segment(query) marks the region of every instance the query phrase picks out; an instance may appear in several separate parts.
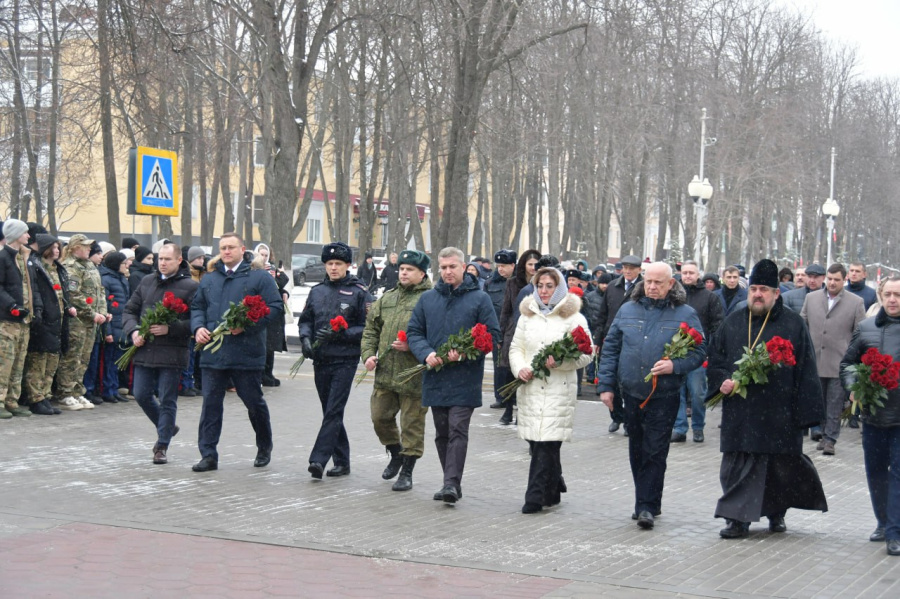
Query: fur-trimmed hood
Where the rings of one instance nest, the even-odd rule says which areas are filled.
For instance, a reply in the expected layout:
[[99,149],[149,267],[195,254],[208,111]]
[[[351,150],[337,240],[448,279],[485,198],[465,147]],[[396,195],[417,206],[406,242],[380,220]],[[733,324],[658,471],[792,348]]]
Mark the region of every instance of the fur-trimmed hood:
[[[549,314],[557,315],[563,318],[567,318],[581,311],[582,301],[576,294],[568,293],[563,301],[556,305]],[[539,311],[536,300],[530,295],[522,300],[519,308],[521,317],[531,317],[541,312]]]
[[[261,270],[265,268],[265,261],[259,256],[249,250],[244,252],[243,257],[243,261],[249,261],[251,265],[251,270]],[[216,268],[217,264],[221,261],[220,255],[217,255],[209,260],[206,268],[207,272],[213,272]]]
[[[687,298],[685,289],[679,281],[675,280],[674,285],[665,298],[672,305],[677,307],[687,303]],[[639,301],[646,297],[644,290],[644,280],[640,280],[635,286],[631,296],[631,301]]]

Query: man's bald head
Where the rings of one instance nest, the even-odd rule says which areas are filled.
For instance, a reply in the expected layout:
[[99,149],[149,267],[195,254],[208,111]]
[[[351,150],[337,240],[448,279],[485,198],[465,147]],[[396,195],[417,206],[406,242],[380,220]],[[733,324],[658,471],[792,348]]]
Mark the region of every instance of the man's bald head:
[[675,283],[671,267],[667,264],[663,262],[655,262],[648,265],[644,272],[644,292],[647,297],[653,299],[664,299]]

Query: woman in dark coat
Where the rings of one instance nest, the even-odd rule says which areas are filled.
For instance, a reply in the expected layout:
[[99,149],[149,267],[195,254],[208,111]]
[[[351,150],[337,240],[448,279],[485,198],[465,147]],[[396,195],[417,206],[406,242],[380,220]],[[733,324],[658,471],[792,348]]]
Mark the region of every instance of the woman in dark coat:
[[[280,380],[274,377],[274,353],[287,351],[284,323],[284,319],[270,319],[267,328],[267,341],[266,364],[262,379],[262,386],[273,387],[280,385]],[[287,310],[290,294],[288,286],[291,282],[290,277],[282,270],[276,268],[273,264],[273,258],[270,248],[265,244],[261,243],[256,246],[254,252],[258,258],[254,260],[254,268],[261,268],[270,274],[275,280],[279,293],[284,301]]]
[[130,400],[118,394],[119,385],[118,368],[115,363],[123,353],[119,345],[122,338],[124,309],[131,294],[129,282],[127,277],[126,256],[120,252],[110,252],[105,258],[99,269],[105,293],[108,313],[112,315],[112,319],[103,326],[105,344],[102,349],[102,381],[100,394],[104,402],[113,403]]

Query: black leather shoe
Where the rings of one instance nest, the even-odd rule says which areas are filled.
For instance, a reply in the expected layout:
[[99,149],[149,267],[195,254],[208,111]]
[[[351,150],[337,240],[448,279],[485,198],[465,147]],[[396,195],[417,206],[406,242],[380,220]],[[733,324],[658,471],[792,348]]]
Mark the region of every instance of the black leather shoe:
[[117,392],[114,396],[118,403],[119,402],[126,403],[130,401],[128,398],[118,393]]
[[502,409],[506,407],[500,402],[495,402],[490,405],[491,410],[492,409]]
[[783,516],[770,516],[769,519],[769,532],[781,533],[787,530],[785,521]]
[[313,478],[321,480],[323,476],[324,469],[322,465],[316,462],[310,462],[308,469],[308,472],[311,473],[312,477]]
[[849,419],[848,424],[849,428],[859,429],[859,415],[857,414],[853,414]]
[[[638,514],[634,511],[631,516],[632,521],[633,520],[638,520]],[[661,516],[661,511],[658,511],[653,513],[654,518],[657,517]]]
[[620,423],[614,421],[612,422],[611,422],[608,428],[608,432],[613,433],[618,431],[620,427]]
[[653,515],[649,511],[641,511],[638,515],[637,523],[640,528],[647,530],[653,529],[655,523]]
[[182,389],[182,390],[178,392],[178,396],[183,397],[197,397],[199,394],[195,388],[191,387],[191,388]]
[[39,415],[53,415],[53,409],[47,404],[43,401],[34,403],[29,406],[30,411],[34,414]]
[[895,539],[891,540],[888,540],[886,544],[887,546],[887,554],[893,556],[900,556],[900,540]]
[[107,396],[102,398],[102,401],[106,403],[118,403],[118,399],[114,396]]
[[263,377],[261,383],[262,387],[277,387],[281,384],[280,380],[274,377]]
[[210,457],[204,457],[196,464],[191,468],[195,472],[205,472],[210,471],[217,470],[217,460]]
[[681,443],[686,442],[686,434],[678,433],[674,433],[674,431],[671,437],[671,442],[674,443]]
[[885,542],[885,531],[883,527],[877,527],[870,536],[869,539],[870,542]]
[[[443,488],[437,492],[433,495],[433,500],[438,501],[443,501]],[[458,489],[457,488],[457,493],[458,499],[460,499],[464,496],[462,494],[461,489],[462,488]]]
[[270,462],[271,458],[271,450],[264,450],[260,449],[255,459],[254,463],[254,467],[263,467],[267,466]]
[[346,465],[336,465],[331,469],[327,471],[326,475],[330,477],[335,477],[342,476],[350,474],[350,467]]
[[810,434],[810,440],[813,441],[819,441],[822,439],[823,435],[824,434],[820,431],[816,432],[811,431]]
[[749,522],[743,522],[729,519],[727,527],[719,531],[720,537],[727,539],[733,539],[745,537],[749,535]]
[[450,485],[445,485],[441,492],[442,496],[442,500],[446,503],[454,504],[459,498],[459,494],[454,486]]
[[693,432],[693,442],[700,443],[704,442],[705,438],[704,436],[704,432],[701,430],[697,430]]
[[43,402],[49,409],[51,409],[53,414],[56,415],[61,414],[61,410],[56,407],[52,404],[51,403],[49,399],[44,399]]
[[543,509],[541,505],[534,503],[526,502],[523,506],[521,510],[523,514],[530,514],[539,512]]

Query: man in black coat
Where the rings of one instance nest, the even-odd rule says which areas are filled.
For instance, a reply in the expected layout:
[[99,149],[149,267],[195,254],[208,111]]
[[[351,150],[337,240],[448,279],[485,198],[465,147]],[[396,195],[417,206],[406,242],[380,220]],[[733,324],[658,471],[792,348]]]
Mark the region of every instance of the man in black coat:
[[199,286],[192,278],[187,263],[182,260],[181,250],[174,243],[167,243],[160,248],[158,256],[158,272],[143,278],[124,308],[123,321],[123,334],[138,348],[132,361],[134,365],[133,391],[135,399],[156,428],[157,438],[152,450],[154,464],[167,464],[167,450],[172,437],[178,430],[176,423],[178,389],[182,372],[189,362],[189,344],[191,336],[190,309],[183,312],[174,323],[151,325],[148,338],[138,333],[142,318],[149,311],[155,309],[167,293],[171,293],[189,308]]
[[[510,249],[501,249],[495,253],[494,260],[496,267],[486,282],[483,289],[490,298],[499,323],[501,316],[507,285],[514,272],[517,260],[517,253]],[[494,370],[494,389],[495,405],[501,408],[502,400],[498,391],[501,387],[511,382],[514,378],[508,366],[504,366],[500,364],[501,346],[495,345],[492,355]],[[504,425],[512,424],[512,413],[501,416],[500,423]]]
[[396,252],[392,252],[389,256],[388,262],[383,269],[381,275],[379,282],[379,286],[382,287],[384,292],[389,291],[397,287],[399,280],[399,272],[398,255]]
[[[713,338],[708,355],[709,394],[724,393],[720,449],[724,453],[719,475],[723,493],[714,516],[725,518],[728,525],[720,531],[720,536],[730,539],[748,536],[750,523],[768,516],[770,532],[786,531],[784,516],[788,508],[827,511],[827,504],[819,477],[811,460],[802,453],[803,428],[818,424],[824,416],[821,387],[816,366],[815,356],[807,327],[800,315],[784,307],[778,287],[777,265],[770,260],[762,260],[755,265],[750,277],[748,305],[727,316]],[[792,343],[796,366],[783,365],[768,373],[768,384],[748,384],[745,396],[730,396],[736,385],[732,377],[745,346],[753,348],[758,343],[766,343],[777,336]]]
[[795,289],[785,293],[782,297],[785,307],[790,309],[799,314],[802,309],[808,294],[822,288],[823,286],[826,274],[824,267],[818,264],[812,264],[805,269],[806,278],[804,287],[795,286]]
[[[622,259],[622,275],[609,284],[602,299],[596,329],[592,328],[594,332],[594,344],[601,348],[618,311],[622,305],[630,298],[635,285],[643,280],[641,274],[641,259],[633,254]],[[623,399],[616,393],[613,402],[613,408],[610,413],[612,421],[609,426],[608,431],[612,433],[617,431],[625,419]],[[597,395],[600,391],[598,386]],[[627,429],[624,434],[628,435]]]
[[[694,442],[704,442],[705,410],[705,400],[707,393],[707,380],[706,369],[701,366],[689,373],[681,390],[681,402],[673,431],[672,442],[685,442],[688,429],[687,408],[687,397],[690,396],[691,404],[691,426]],[[687,303],[698,313],[706,340],[711,339],[720,325],[724,317],[722,304],[718,297],[707,289],[699,280],[699,267],[695,261],[689,260],[682,263],[682,284],[687,296]]]

